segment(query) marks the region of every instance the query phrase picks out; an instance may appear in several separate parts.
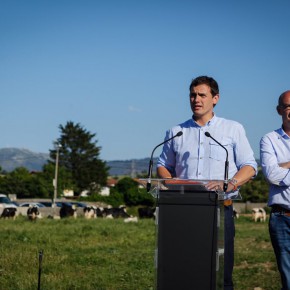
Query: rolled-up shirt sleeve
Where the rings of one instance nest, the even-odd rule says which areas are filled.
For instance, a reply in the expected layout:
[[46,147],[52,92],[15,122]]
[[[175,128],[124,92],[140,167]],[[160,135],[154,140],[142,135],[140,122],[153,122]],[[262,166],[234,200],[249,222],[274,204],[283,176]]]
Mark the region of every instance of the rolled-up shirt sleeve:
[[246,136],[245,130],[242,125],[238,124],[234,134],[236,134],[234,139],[237,140],[235,144],[235,150],[234,148],[235,154],[235,163],[237,167],[237,170],[240,170],[242,167],[247,166],[252,166],[255,171],[255,175],[257,175],[257,163],[254,157],[253,151]]
[[279,164],[290,160],[285,160],[290,154],[289,147],[289,140],[284,140],[282,136],[277,134],[276,131],[272,133],[268,134],[263,137],[260,142],[260,157],[262,170],[265,177],[271,184],[278,186],[290,186],[290,178],[289,169],[282,168]]
[[[175,166],[176,162],[174,148],[173,150],[173,145],[174,139],[167,142],[163,145],[163,149],[161,154],[159,158],[157,163],[157,167],[163,166],[164,167],[173,175],[171,176],[175,176]],[[168,130],[164,139],[164,141],[170,139],[173,135],[172,130]]]

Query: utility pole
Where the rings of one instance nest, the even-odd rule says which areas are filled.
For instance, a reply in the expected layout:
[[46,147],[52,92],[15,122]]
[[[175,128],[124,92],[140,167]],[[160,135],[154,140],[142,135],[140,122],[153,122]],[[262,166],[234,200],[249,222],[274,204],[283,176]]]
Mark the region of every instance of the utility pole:
[[131,167],[131,178],[135,178],[136,176],[135,164],[135,160],[133,159],[132,158]]
[[55,178],[53,179],[54,193],[53,203],[52,204],[54,208],[56,206],[57,192],[58,173],[59,154],[59,151],[61,147],[61,144],[57,143],[55,143],[56,155],[55,173]]

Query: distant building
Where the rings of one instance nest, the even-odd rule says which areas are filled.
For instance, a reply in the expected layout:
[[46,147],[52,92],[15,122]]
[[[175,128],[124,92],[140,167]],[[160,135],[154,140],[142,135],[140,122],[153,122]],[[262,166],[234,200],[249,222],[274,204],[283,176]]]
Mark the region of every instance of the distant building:
[[118,180],[113,178],[108,178],[107,181],[107,186],[110,187],[115,187],[115,186],[118,182]]
[[99,193],[100,195],[105,196],[109,196],[110,194],[110,188],[106,186],[104,187],[102,187]]
[[[101,187],[99,194],[103,196],[109,196],[110,194],[110,188],[115,186],[116,185],[118,181],[117,179],[109,178],[108,177],[107,184],[107,185],[103,187]],[[71,190],[67,189],[63,191],[63,196],[66,197],[73,197],[74,195],[74,194],[73,190]],[[85,197],[89,196],[90,191],[88,190],[83,190],[80,195],[81,197]]]
[[88,190],[83,190],[80,195],[82,197],[87,197],[89,192]]
[[65,189],[64,191],[63,189],[63,196],[66,197],[73,197],[74,195],[74,191],[69,189]]
[[107,180],[107,186],[102,187],[99,193],[100,195],[105,196],[109,196],[110,194],[110,189],[111,187],[115,187],[115,186],[118,182],[118,180],[117,179],[109,178]]

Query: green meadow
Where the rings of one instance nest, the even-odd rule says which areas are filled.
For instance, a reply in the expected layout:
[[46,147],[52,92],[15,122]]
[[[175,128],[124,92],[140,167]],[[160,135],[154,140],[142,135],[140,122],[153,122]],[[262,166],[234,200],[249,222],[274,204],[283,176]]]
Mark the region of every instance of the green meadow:
[[[155,223],[151,220],[140,220],[136,223],[125,223],[121,220],[98,219],[88,220],[83,218],[56,220],[46,218],[31,222],[20,215],[16,220],[0,220],[1,241],[0,248],[1,259],[0,272],[0,290],[34,290],[38,289],[47,290],[147,290],[154,289],[155,272],[154,263],[155,239]],[[268,233],[267,223],[254,223],[251,218],[242,216],[236,222],[235,264],[234,277],[236,290],[260,289],[267,290],[279,290],[279,277]]]

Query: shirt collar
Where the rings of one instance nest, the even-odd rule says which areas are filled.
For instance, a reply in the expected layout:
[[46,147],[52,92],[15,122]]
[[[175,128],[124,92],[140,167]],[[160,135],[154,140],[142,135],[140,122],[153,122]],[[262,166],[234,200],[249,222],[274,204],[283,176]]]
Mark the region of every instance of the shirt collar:
[[[202,126],[204,127],[208,127],[215,124],[217,120],[217,115],[216,117],[215,113],[213,113],[213,117],[207,122],[205,126]],[[196,122],[194,119],[194,115],[193,114],[191,121],[192,119],[193,126],[195,127],[197,127],[202,128],[200,127],[203,127],[198,124]]]
[[276,130],[276,131],[283,139],[288,140],[290,139],[290,138],[285,132],[282,127]]

